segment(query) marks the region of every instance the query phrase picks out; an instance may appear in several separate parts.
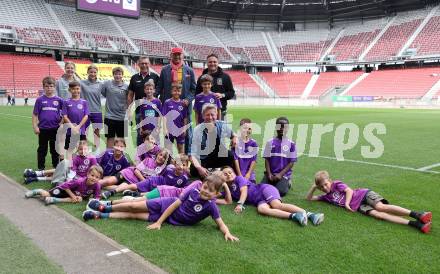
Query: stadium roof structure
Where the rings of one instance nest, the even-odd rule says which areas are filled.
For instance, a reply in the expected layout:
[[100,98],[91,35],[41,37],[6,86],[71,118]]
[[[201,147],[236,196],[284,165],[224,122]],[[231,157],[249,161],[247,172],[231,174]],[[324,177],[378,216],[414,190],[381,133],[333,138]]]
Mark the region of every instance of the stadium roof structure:
[[199,17],[223,19],[233,23],[237,21],[274,22],[293,22],[316,21],[327,21],[376,17],[386,16],[396,12],[422,8],[427,5],[439,2],[438,0],[141,0],[142,8],[162,14],[167,13],[173,13],[190,18]]

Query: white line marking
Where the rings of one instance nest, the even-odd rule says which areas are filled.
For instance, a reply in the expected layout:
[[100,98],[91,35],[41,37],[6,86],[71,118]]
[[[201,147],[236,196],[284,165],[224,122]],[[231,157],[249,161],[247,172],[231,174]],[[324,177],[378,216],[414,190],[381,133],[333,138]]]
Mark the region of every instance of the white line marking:
[[15,115],[15,114],[0,113],[0,115],[11,116],[16,117],[27,118],[32,119],[32,116]]
[[110,252],[105,255],[109,257],[113,256],[118,255],[119,255],[123,253],[127,253],[131,251],[127,248],[125,248],[120,250]]
[[[357,160],[345,159],[342,161],[338,161],[341,162],[349,162],[370,165],[393,168],[411,171],[421,172],[423,173],[440,174],[440,172],[436,171],[427,170],[423,170],[411,167],[402,166],[387,164],[363,161]],[[333,160],[337,160],[338,159],[334,157],[324,156],[311,156],[307,154],[302,154],[309,157],[310,158],[320,158]],[[440,162],[439,165],[440,167]]]
[[437,164],[433,164],[428,166],[422,167],[416,170],[422,171],[426,171],[436,167],[439,167],[440,165],[440,163],[435,163]]

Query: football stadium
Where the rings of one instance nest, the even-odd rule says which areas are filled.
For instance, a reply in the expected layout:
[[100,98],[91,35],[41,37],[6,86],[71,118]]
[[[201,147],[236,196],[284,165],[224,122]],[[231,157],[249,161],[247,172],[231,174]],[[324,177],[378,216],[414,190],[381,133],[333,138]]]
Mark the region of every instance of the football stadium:
[[440,214],[440,137],[440,1],[429,0],[4,0],[0,2],[0,158],[0,273],[440,273],[440,235],[433,220]]

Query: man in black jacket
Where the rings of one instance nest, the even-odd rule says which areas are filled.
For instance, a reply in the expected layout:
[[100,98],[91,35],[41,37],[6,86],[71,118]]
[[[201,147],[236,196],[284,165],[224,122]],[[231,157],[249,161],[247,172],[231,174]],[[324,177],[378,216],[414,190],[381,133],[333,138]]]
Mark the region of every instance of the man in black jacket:
[[[212,92],[214,92],[216,97],[221,100],[222,108],[222,118],[223,120],[227,113],[227,101],[235,97],[235,92],[230,76],[221,69],[218,65],[218,56],[215,54],[211,54],[207,56],[207,64],[208,68],[203,71],[203,74],[210,74],[213,78]],[[197,82],[196,95],[202,92],[202,88],[200,82],[200,76]]]

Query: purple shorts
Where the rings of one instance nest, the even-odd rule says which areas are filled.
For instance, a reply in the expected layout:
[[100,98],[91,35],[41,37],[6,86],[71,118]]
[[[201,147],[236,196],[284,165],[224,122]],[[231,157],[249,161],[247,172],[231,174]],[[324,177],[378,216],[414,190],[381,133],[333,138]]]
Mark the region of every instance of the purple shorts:
[[146,205],[148,209],[149,216],[147,221],[150,222],[155,222],[159,219],[162,214],[171,204],[175,202],[178,198],[172,197],[168,198],[160,198],[149,200],[146,201]]
[[254,202],[258,203],[255,205],[258,206],[261,204],[265,203],[270,204],[271,201],[276,200],[281,200],[280,194],[277,188],[272,185],[266,184],[261,184],[260,183],[258,193],[259,191],[259,195],[258,199]]
[[102,113],[91,113],[89,114],[89,118],[87,121],[85,125],[85,128],[88,128],[92,123],[93,129],[102,129],[103,127],[103,122]]
[[182,133],[179,137],[178,135],[177,137],[170,134],[169,135],[165,137],[165,138],[170,141],[168,142],[174,143],[175,140],[177,143],[178,144],[185,144],[185,137]]

